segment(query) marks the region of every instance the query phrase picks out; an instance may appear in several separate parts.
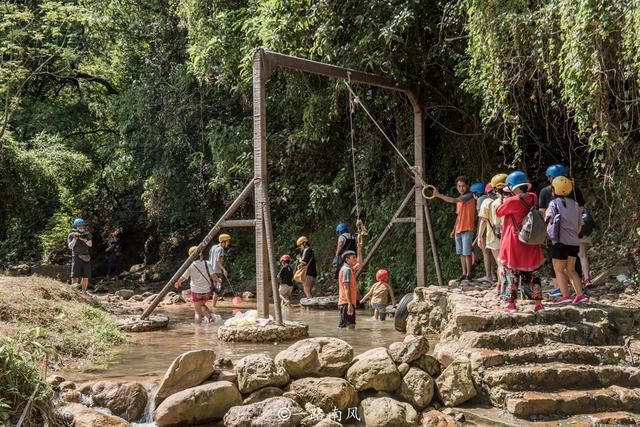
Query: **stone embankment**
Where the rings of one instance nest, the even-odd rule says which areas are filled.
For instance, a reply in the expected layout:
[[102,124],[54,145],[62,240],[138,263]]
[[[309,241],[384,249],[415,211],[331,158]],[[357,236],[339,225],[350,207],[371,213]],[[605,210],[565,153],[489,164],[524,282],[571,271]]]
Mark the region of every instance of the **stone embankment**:
[[454,417],[438,411],[442,403],[455,405],[473,398],[476,393],[469,363],[456,363],[443,370],[437,360],[428,354],[429,344],[425,337],[408,335],[403,342],[393,343],[389,348],[379,347],[355,356],[349,343],[336,338],[311,338],[296,342],[273,358],[266,354],[253,354],[245,357],[235,364],[225,359],[217,359],[213,350],[198,350],[185,353],[176,358],[163,377],[153,397],[139,384],[102,382],[87,384],[77,391],[75,385],[60,378],[51,380],[61,399],[71,403],[59,409],[69,421],[85,419],[88,413],[97,410],[78,404],[82,403],[109,409],[107,416],[102,408],[97,416],[104,425],[126,425],[127,421],[139,421],[148,402],[154,404],[153,420],[160,426],[193,425],[221,422],[229,427],[258,425],[281,426],[338,426],[344,424],[379,426],[456,425]]
[[[439,333],[442,339],[433,352],[441,365],[447,369],[457,365],[470,369],[479,396],[473,402],[485,402],[504,409],[515,416],[530,419],[560,419],[579,414],[594,414],[591,421],[602,423],[604,419],[615,423],[626,424],[631,420],[640,420],[640,370],[637,366],[638,358],[629,349],[640,324],[640,310],[603,303],[578,306],[547,306],[545,312],[539,315],[529,312],[509,313],[501,310],[494,291],[431,287],[415,289],[414,301],[408,305],[407,333],[416,335]],[[599,412],[608,413],[600,417]]]

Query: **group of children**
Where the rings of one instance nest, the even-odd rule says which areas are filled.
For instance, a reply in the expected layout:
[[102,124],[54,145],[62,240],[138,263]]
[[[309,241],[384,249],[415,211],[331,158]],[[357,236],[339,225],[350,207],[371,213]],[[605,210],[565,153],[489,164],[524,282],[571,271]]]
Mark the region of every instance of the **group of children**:
[[[540,215],[546,226],[548,248],[553,267],[554,278],[559,289],[549,294],[558,297],[556,304],[579,304],[589,301],[583,291],[581,278],[576,270],[578,256],[584,253],[585,284],[590,285],[586,252],[581,234],[584,202],[581,194],[567,175],[566,168],[558,163],[549,167],[546,173],[549,185],[540,192],[540,200],[531,190],[531,183],[525,172],[517,170],[509,174],[501,173],[495,175],[487,185],[479,182],[469,185],[469,180],[462,176],[456,178],[456,186],[459,196],[454,198],[442,194],[435,190],[434,196],[447,202],[456,204],[457,219],[451,236],[455,238],[456,252],[460,257],[462,272],[457,281],[471,281],[473,262],[473,247],[476,243],[482,250],[486,275],[478,280],[494,283],[508,311],[515,311],[517,298],[525,295],[535,303],[533,311],[539,314],[543,309],[541,283],[536,270],[544,263],[543,244],[523,239],[523,232],[528,232],[535,215]],[[473,240],[476,211],[479,219],[477,238]],[[576,294],[571,297],[568,286],[570,282]]]

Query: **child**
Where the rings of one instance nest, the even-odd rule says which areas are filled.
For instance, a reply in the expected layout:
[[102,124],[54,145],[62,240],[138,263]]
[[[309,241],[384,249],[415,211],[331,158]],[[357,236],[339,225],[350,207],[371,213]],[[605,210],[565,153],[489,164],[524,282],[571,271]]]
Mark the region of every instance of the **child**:
[[287,254],[283,254],[280,258],[280,262],[281,268],[277,276],[280,283],[279,290],[280,295],[283,301],[283,305],[289,305],[291,298],[292,292],[294,288],[293,283],[293,276],[294,274],[293,269],[290,264],[291,260],[291,256]]
[[[569,197],[573,190],[573,184],[571,180],[563,176],[558,176],[552,180],[552,190],[555,197],[549,204],[545,214],[545,220],[548,224],[547,231],[552,244],[550,251],[557,284],[561,291],[561,298],[555,303],[560,304],[566,304],[570,303],[577,304],[589,301],[588,297],[583,293],[580,278],[575,269],[577,259],[579,252],[580,239],[579,234],[581,219],[580,207],[576,201]],[[576,294],[575,299],[569,295],[568,286],[569,280],[571,282]]]
[[[495,175],[487,186],[486,190],[488,197],[481,205],[479,212],[480,223],[478,233],[478,245],[486,247],[493,257],[494,263],[497,267],[497,279],[498,287],[502,280],[502,268],[498,261],[502,225],[502,221],[496,215],[496,209],[502,203],[503,191],[507,174],[501,173]],[[489,278],[493,282],[497,281],[493,275]]]
[[455,226],[451,233],[450,238],[455,236],[456,252],[460,257],[462,273],[457,280],[458,282],[471,280],[472,261],[472,247],[475,216],[475,208],[476,202],[471,192],[469,192],[469,180],[463,176],[456,177],[456,187],[460,197],[455,198],[440,194],[437,190],[434,190],[433,195],[438,198],[449,203],[455,203],[457,216]]
[[[191,300],[194,306],[195,318],[196,323],[200,323],[203,319],[207,319],[209,323],[213,323],[214,319],[206,304],[211,295],[211,285],[215,277],[207,261],[203,259],[202,251],[199,257],[199,259],[195,260],[177,281],[174,286],[178,290],[184,281],[190,279],[190,290]],[[194,246],[188,249],[188,255],[191,256],[197,251],[198,247]]]
[[[487,232],[485,229],[487,224],[483,228],[482,206],[488,207],[494,198],[493,188],[490,183],[485,186],[482,182],[477,182],[471,185],[470,190],[476,200],[476,211],[478,212],[479,224],[478,233],[476,239],[476,243],[482,252],[484,269],[485,269],[485,275],[477,280],[481,282],[489,282],[494,283],[496,279],[494,275],[495,267],[494,260],[490,249],[486,245],[485,235]],[[488,205],[484,203],[488,201]]]
[[339,285],[339,292],[338,307],[340,315],[339,328],[355,328],[356,320],[355,306],[357,302],[357,274],[361,267],[362,263],[362,256],[361,243],[358,241],[358,253],[348,250],[343,253],[343,257],[344,263],[340,271],[338,279]]
[[371,304],[374,309],[374,319],[384,321],[386,318],[386,308],[390,295],[393,306],[396,306],[396,300],[392,289],[388,283],[388,271],[384,269],[381,269],[376,272],[376,283],[373,284],[367,294],[361,299],[360,303],[363,304],[369,299],[371,299]]
[[507,199],[496,209],[496,216],[504,218],[504,223],[498,260],[504,266],[503,277],[505,285],[509,287],[509,295],[505,309],[509,311],[516,311],[516,303],[518,292],[522,292],[535,301],[534,313],[539,313],[543,311],[541,287],[539,278],[533,272],[542,265],[544,261],[541,245],[528,245],[519,240],[518,232],[521,228],[523,220],[532,206],[537,206],[537,196],[530,191],[531,185],[526,174],[521,171],[513,171],[506,179],[505,190],[513,195]]

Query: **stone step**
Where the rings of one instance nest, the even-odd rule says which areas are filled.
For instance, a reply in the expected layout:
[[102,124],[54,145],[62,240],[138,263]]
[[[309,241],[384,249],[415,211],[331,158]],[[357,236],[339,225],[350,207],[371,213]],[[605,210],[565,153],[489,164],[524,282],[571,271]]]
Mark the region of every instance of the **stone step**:
[[486,369],[482,376],[482,381],[487,387],[493,401],[499,404],[505,390],[520,391],[572,389],[606,387],[614,385],[636,387],[640,387],[640,369],[636,368],[613,365],[587,365],[556,363],[504,366]]
[[462,348],[481,348],[507,350],[556,343],[566,343],[597,346],[608,345],[621,345],[620,337],[615,334],[610,334],[607,328],[601,325],[587,322],[584,322],[572,325],[559,324],[549,325],[528,325],[515,329],[507,329],[484,332],[464,332],[456,342]]
[[522,365],[535,363],[539,364],[556,362],[582,364],[587,365],[616,365],[624,361],[625,357],[625,351],[623,347],[619,346],[586,346],[574,344],[558,343],[554,344],[522,348],[508,351],[490,350],[483,349],[475,353],[474,358],[480,362],[483,367],[491,367],[503,365]]
[[549,392],[526,392],[509,396],[504,403],[508,412],[518,417],[529,418],[543,416],[547,418],[562,418],[570,415],[609,411],[619,411],[640,412],[640,389],[630,389],[616,386],[612,386],[604,389],[598,389],[571,391]]
[[545,311],[541,314],[535,314],[531,312],[521,312],[511,313],[495,309],[493,310],[478,306],[476,302],[471,299],[463,306],[458,308],[453,316],[447,332],[454,335],[469,331],[488,331],[502,329],[512,329],[527,325],[538,324],[576,323],[585,322],[593,323],[608,322],[610,313],[604,309],[585,306],[575,306],[571,305],[557,306],[549,305],[545,306]]
[[557,419],[554,423],[535,421],[529,421],[522,418],[518,418],[501,408],[465,405],[455,408],[456,413],[461,413],[465,418],[465,422],[473,426],[511,427],[515,426],[522,427],[552,427],[601,426],[623,426],[640,425],[640,414],[622,411],[601,412],[571,415]]

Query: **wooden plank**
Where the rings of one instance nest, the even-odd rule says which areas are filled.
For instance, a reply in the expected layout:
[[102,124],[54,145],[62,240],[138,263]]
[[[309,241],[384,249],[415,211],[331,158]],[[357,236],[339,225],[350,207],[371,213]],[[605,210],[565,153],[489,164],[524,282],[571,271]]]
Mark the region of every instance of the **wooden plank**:
[[444,282],[442,273],[441,268],[439,256],[437,249],[437,245],[435,239],[435,235],[432,226],[429,205],[425,200],[423,207],[428,230],[434,264],[438,283],[439,286],[444,286]]
[[280,302],[279,287],[277,282],[276,263],[275,261],[276,257],[273,245],[273,238],[272,234],[270,209],[268,203],[268,196],[266,202],[262,206],[263,213],[264,227],[267,244],[267,249],[269,261],[269,267],[271,283],[271,287],[273,296],[275,316],[275,320],[278,325],[283,325],[282,312],[282,308]]
[[221,224],[229,217],[232,216],[252,192],[256,183],[253,179],[245,188],[229,207],[204,238],[198,246],[196,251],[190,256],[187,259],[170,279],[154,299],[141,316],[143,320],[148,317],[167,294],[171,291],[177,281],[192,263],[205,249],[221,228]]
[[359,277],[379,247],[390,231],[395,220],[402,212],[406,207],[409,202],[414,195],[414,191],[412,188],[408,193],[398,209],[396,211],[383,231],[374,244],[373,248],[369,251],[360,269],[357,274],[357,277]]
[[251,227],[255,227],[256,223],[255,219],[243,219],[239,220],[226,220],[221,223],[220,227],[223,228],[236,228]]
[[395,224],[406,223],[410,223],[414,224],[416,222],[416,218],[414,217],[403,217],[401,218],[397,218],[393,220],[394,225]]
[[262,206],[265,201],[266,194],[268,187],[266,130],[266,82],[269,77],[269,67],[264,64],[261,50],[255,50],[253,60],[253,123],[254,145],[254,175],[256,180],[255,197],[255,231],[256,253],[255,261],[256,269],[256,292],[258,317],[267,318],[269,314],[268,279],[268,269],[264,267],[268,261],[268,257],[263,215]]

